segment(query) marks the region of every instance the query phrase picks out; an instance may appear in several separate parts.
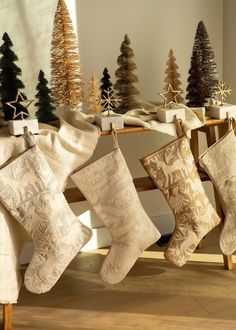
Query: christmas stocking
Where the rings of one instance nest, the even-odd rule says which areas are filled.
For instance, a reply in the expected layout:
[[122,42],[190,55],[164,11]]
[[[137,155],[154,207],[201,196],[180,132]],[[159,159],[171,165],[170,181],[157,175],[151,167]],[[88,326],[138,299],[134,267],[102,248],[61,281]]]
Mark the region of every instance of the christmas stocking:
[[224,211],[225,219],[222,231],[220,237],[220,248],[225,255],[231,255],[236,249],[236,139],[234,130],[230,130],[227,134],[213,145],[200,157],[200,165],[205,169],[212,181],[218,193],[223,211]]
[[[61,125],[59,130],[54,127],[40,123],[40,127],[39,134],[35,136],[36,143],[46,158],[51,168],[57,179],[60,189],[63,189],[68,176],[91,157],[98,140],[99,132],[94,125],[87,123],[79,111],[68,111],[64,114],[64,119],[59,120]],[[20,288],[21,280],[19,269],[19,255],[26,240],[31,240],[29,236],[22,226],[14,219],[0,202],[0,303],[16,303],[17,301]],[[9,136],[8,129],[0,129],[0,164],[2,164],[12,157],[16,156],[25,150],[25,140],[21,137]]]
[[197,171],[187,138],[183,137],[176,140],[159,150],[143,158],[141,161],[144,167],[154,182],[164,195],[175,216],[176,226],[173,234],[167,247],[164,255],[167,260],[179,267],[183,266],[187,261],[201,239],[221,221],[209,201],[206,195]]
[[91,237],[91,230],[82,224],[74,215],[68,205],[44,156],[37,146],[34,146],[0,166],[0,199],[3,205],[9,210],[11,214],[25,229],[33,239],[35,244],[35,249],[34,254],[28,267],[25,274],[25,284],[28,290],[35,293],[41,293],[49,291],[58,279],[71,260],[76,256],[80,249]]
[[112,245],[99,272],[103,280],[111,284],[118,283],[124,278],[136,261],[142,252],[160,238],[160,234],[147,215],[142,206],[133,183],[131,175],[121,152],[119,148],[116,149],[99,159],[83,168],[73,175],[71,177],[93,207],[98,216],[103,220],[112,237]]

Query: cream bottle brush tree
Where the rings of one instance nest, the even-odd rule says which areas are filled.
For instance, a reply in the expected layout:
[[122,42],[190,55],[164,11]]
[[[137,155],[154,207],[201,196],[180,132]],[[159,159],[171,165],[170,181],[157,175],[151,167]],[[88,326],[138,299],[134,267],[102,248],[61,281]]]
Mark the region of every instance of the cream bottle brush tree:
[[59,0],[58,2],[54,20],[52,36],[51,51],[51,84],[52,94],[56,105],[67,107],[75,107],[84,100],[83,81],[80,69],[80,58],[77,39],[75,34],[73,31],[73,25],[67,8],[64,0]]
[[181,88],[180,89],[181,82],[179,78],[180,78],[180,75],[178,71],[178,66],[176,63],[176,59],[175,57],[172,49],[171,48],[168,55],[168,59],[166,63],[167,68],[166,68],[165,72],[166,76],[164,82],[166,83],[164,87],[165,91],[166,89],[167,91],[169,84],[171,85],[173,90],[177,90],[181,92],[176,96],[176,103],[183,103],[184,101],[183,97],[180,94],[181,93],[183,92]]
[[89,91],[88,104],[87,113],[96,114],[100,114],[101,112],[101,100],[98,83],[97,79],[94,72],[92,72],[92,75],[89,81]]

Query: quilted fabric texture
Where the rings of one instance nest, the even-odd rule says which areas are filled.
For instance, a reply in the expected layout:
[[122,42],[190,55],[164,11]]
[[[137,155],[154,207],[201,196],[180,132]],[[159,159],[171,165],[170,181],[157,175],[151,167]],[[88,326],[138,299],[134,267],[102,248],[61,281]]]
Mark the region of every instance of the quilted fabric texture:
[[160,238],[160,234],[147,215],[142,206],[133,183],[132,178],[124,158],[119,148],[117,148],[103,157],[88,165],[71,176],[72,179],[82,192],[90,203],[97,214],[104,222],[112,237],[112,245],[101,267],[100,274],[103,280],[111,284],[120,282],[127,274],[142,252]]
[[220,248],[225,255],[231,255],[236,249],[236,141],[235,132],[232,130],[213,145],[201,156],[199,161],[201,166],[204,168],[210,177],[218,193],[223,211],[225,216],[225,219],[222,231],[220,237]]
[[13,217],[21,224],[34,240],[35,246],[34,254],[28,267],[25,274],[25,284],[28,290],[35,293],[42,293],[50,290],[59,278],[64,270],[80,249],[91,237],[91,230],[85,226],[76,218],[68,205],[44,156],[36,145],[23,153],[14,159],[2,165],[0,169],[0,199],[3,204],[10,212]]
[[141,159],[143,165],[149,175],[165,197],[175,216],[176,226],[173,234],[164,254],[167,260],[179,267],[183,266],[187,261],[192,253],[196,248],[201,239],[221,221],[208,199],[206,195],[200,179],[197,170],[190,148],[188,140],[185,136],[176,140],[159,150]]
[[[61,125],[59,130],[51,126],[44,124],[40,124],[40,129],[39,134],[35,136],[36,143],[46,158],[53,172],[57,179],[60,189],[64,188],[68,176],[91,157],[98,140],[99,132],[96,127],[88,123],[84,122],[80,112],[68,110],[60,121]],[[21,283],[19,261],[19,255],[25,242],[31,240],[29,236],[22,226],[14,219],[0,202],[0,303],[16,303],[18,298]],[[8,128],[0,130],[0,164],[2,164],[12,157],[17,155],[25,150],[25,140],[21,137],[9,136]]]

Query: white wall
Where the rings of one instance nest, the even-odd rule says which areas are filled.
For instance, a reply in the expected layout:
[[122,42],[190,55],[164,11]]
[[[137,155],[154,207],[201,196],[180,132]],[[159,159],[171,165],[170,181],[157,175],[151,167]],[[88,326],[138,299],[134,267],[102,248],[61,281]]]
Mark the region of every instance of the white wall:
[[223,7],[224,11],[223,30],[223,68],[224,66],[223,77],[224,81],[232,87],[232,93],[228,100],[234,103],[236,102],[236,22],[235,18],[236,8],[236,0],[224,0]]
[[129,0],[85,0],[77,0],[78,26],[81,56],[85,77],[94,69],[100,77],[103,69],[106,65],[113,76],[116,66],[116,60],[119,53],[119,49],[125,33],[129,34],[135,54],[135,57],[138,68],[139,83],[138,86],[141,93],[141,97],[150,98],[159,98],[158,94],[163,87],[164,71],[169,49],[173,47],[182,76],[183,85],[185,90],[186,84],[186,77],[189,66],[194,36],[197,24],[201,19],[205,22],[212,44],[214,48],[219,69],[221,72],[222,66],[222,48],[223,4],[222,0]]

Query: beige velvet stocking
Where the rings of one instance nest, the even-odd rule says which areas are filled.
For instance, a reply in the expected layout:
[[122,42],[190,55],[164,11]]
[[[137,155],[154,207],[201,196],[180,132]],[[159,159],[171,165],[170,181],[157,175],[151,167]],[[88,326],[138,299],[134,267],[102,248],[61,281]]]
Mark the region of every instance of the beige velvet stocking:
[[220,248],[225,255],[231,255],[236,249],[236,139],[234,130],[232,130],[212,146],[201,156],[199,161],[201,166],[204,168],[210,177],[218,193],[223,211],[224,211],[225,219],[222,231],[220,237]]
[[187,261],[192,253],[196,248],[200,240],[212,229],[220,222],[218,215],[210,203],[206,195],[200,179],[197,170],[190,148],[188,139],[185,136],[176,140],[159,150],[143,158],[141,161],[147,172],[165,197],[175,216],[176,225],[174,232],[166,249],[164,255],[167,260],[179,267],[183,266]]
[[41,293],[49,291],[59,278],[66,267],[79,251],[82,246],[87,243],[91,236],[91,230],[82,224],[75,216],[68,205],[59,187],[56,179],[38,146],[33,146],[15,158],[3,164],[0,168],[0,200],[16,220],[22,225],[32,238],[35,244],[35,251],[25,274],[25,285],[29,291],[36,293]]
[[112,245],[101,268],[100,274],[103,280],[111,284],[120,282],[126,275],[144,250],[154,243],[160,238],[160,234],[147,215],[142,206],[133,183],[132,177],[121,152],[119,148],[117,148],[108,154],[83,168],[73,175],[71,177],[90,203],[97,214],[104,222],[112,237]]

